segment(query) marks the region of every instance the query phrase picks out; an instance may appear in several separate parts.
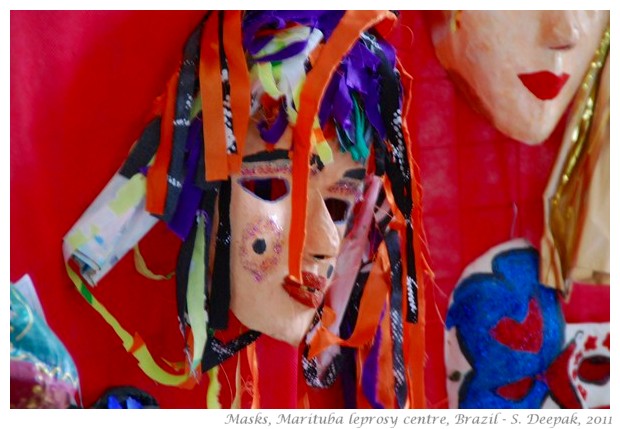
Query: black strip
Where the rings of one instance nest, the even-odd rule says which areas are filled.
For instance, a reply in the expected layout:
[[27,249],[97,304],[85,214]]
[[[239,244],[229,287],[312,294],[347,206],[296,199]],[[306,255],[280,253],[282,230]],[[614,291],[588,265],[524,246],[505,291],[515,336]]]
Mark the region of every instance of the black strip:
[[375,175],[380,177],[385,174],[385,167],[386,159],[387,155],[385,146],[381,138],[378,133],[374,132],[373,144],[374,152]]
[[389,230],[385,237],[385,241],[391,266],[390,318],[392,335],[392,342],[393,368],[395,388],[395,394],[399,408],[404,408],[407,400],[407,388],[404,359],[403,346],[404,337],[403,334],[403,324],[401,312],[402,306],[402,289],[401,285],[402,277],[402,265],[400,251],[400,241],[397,231]]
[[[212,236],[213,218],[215,206],[215,202],[219,191],[219,182],[215,182],[209,189],[205,191],[201,204],[201,208],[206,215],[205,222],[205,240],[204,263],[205,268],[204,291],[205,300],[204,303],[206,312],[209,313],[210,304],[209,299],[209,293],[211,286],[211,281],[209,269],[210,259],[210,245]],[[207,329],[210,322],[207,319]]]
[[[355,349],[347,347],[341,347],[340,354],[336,355],[323,372],[319,374],[317,362],[317,358],[310,360],[308,358],[309,346],[306,344],[302,357],[302,365],[304,376],[308,385],[312,387],[324,389],[331,387],[343,369],[347,373],[348,378],[356,379],[355,372],[355,362],[354,357]],[[369,276],[369,272],[364,271],[360,268],[350,295],[339,330],[340,337],[347,340],[353,332],[357,321],[362,294]],[[313,326],[320,321],[317,319]]]
[[160,142],[161,117],[156,117],[147,125],[137,142],[131,150],[119,173],[127,178],[131,178],[147,165],[155,155]]
[[162,219],[167,222],[171,220],[175,213],[185,176],[184,162],[190,124],[190,116],[194,97],[194,93],[197,77],[197,66],[199,59],[200,38],[203,26],[202,22],[194,31],[185,45],[183,59],[179,74],[177,89],[175,112],[173,123],[173,144],[168,173],[168,188],[164,212]]
[[261,151],[251,155],[245,156],[242,159],[243,162],[251,163],[252,162],[266,162],[280,160],[289,160],[289,151],[282,149],[277,149],[272,151]]
[[348,178],[356,179],[361,181],[365,179],[366,173],[366,169],[364,168],[355,168],[357,169],[352,169],[348,170],[345,172],[343,177]]
[[210,335],[205,347],[201,364],[202,370],[205,372],[218,365],[233,356],[244,348],[255,341],[261,335],[260,332],[249,330],[233,340],[225,344],[223,343],[212,335]]
[[230,247],[231,243],[230,226],[230,201],[231,185],[230,179],[221,183],[218,204],[218,227],[215,246],[215,252],[211,292],[210,297],[210,326],[214,329],[226,329],[228,324],[228,313],[230,302]]
[[418,319],[418,287],[415,263],[414,250],[413,228],[410,222],[408,223],[406,231],[406,242],[410,244],[407,247],[407,293],[408,305],[406,306],[407,310],[407,321],[414,323],[417,323]]
[[187,293],[189,273],[197,230],[197,224],[195,221],[188,237],[182,244],[177,258],[176,273],[176,291],[177,311],[183,337],[185,338],[186,328],[189,323],[187,311]]
[[376,52],[382,59],[379,71],[382,77],[381,104],[381,114],[386,126],[388,142],[391,146],[391,152],[386,158],[386,172],[390,181],[395,202],[406,221],[406,243],[407,253],[406,257],[407,279],[406,278],[408,296],[407,303],[407,322],[416,323],[418,318],[418,297],[414,251],[412,217],[413,201],[411,193],[412,185],[411,171],[408,159],[407,151],[402,130],[402,118],[400,110],[401,86],[397,72],[389,67],[387,60],[381,52]]
[[312,154],[310,160],[310,165],[312,166],[316,165],[319,171],[322,171],[324,167],[324,165],[320,158],[317,154]]
[[203,144],[200,145],[200,152],[198,161],[198,165],[196,173],[195,181],[195,185],[201,189],[206,190],[211,186],[209,182],[207,182],[205,177],[206,173],[205,168],[206,168],[205,164],[204,153],[204,138],[203,140]]

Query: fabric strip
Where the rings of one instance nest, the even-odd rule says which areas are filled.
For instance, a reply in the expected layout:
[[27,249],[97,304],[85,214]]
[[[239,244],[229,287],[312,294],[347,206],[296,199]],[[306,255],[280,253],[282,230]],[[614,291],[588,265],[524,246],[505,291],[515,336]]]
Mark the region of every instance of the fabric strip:
[[119,173],[129,179],[139,172],[150,162],[155,155],[160,142],[160,137],[161,117],[156,117],[147,125],[141,136],[131,150]]
[[297,281],[301,281],[301,259],[306,235],[305,226],[307,202],[307,193],[309,176],[310,144],[312,131],[319,108],[321,99],[332,75],[343,57],[351,48],[358,38],[360,33],[381,21],[387,18],[394,18],[392,13],[385,11],[347,11],[329,39],[322,48],[321,53],[312,70],[308,75],[300,96],[300,104],[299,113],[294,131],[293,171],[291,228],[290,237],[294,237],[289,243],[289,274]]
[[199,57],[199,45],[202,26],[201,24],[191,35],[185,46],[177,89],[175,112],[173,124],[173,139],[171,159],[168,174],[168,181],[169,185],[163,217],[164,221],[169,222],[175,213],[185,175],[184,162],[186,145],[190,124],[190,114],[193,103],[196,80],[197,64]]
[[177,71],[169,81],[167,87],[165,105],[161,121],[161,139],[154,162],[148,173],[147,180],[146,205],[146,210],[154,215],[162,215],[165,207],[165,201],[168,188],[168,171],[170,160],[173,136],[173,123],[176,95],[179,76]]
[[209,336],[202,362],[202,367],[203,371],[207,371],[228,359],[249,345],[256,341],[261,334],[257,331],[249,330],[238,337],[227,343],[222,342],[213,336]]
[[203,124],[205,175],[206,181],[225,180],[228,176],[228,172],[226,155],[227,149],[224,119],[224,113],[222,107],[223,98],[219,38],[219,25],[221,12],[211,14],[205,24],[201,41],[199,74],[200,90],[203,103]]
[[396,398],[399,408],[404,408],[407,400],[407,387],[405,375],[405,368],[403,350],[403,323],[401,311],[402,307],[402,287],[401,289],[402,268],[400,250],[400,241],[397,231],[390,230],[385,236],[385,240],[392,270],[391,283],[392,289],[390,295],[390,316],[393,348],[392,352],[393,358],[393,370]]
[[230,236],[230,212],[229,214],[231,186],[230,180],[223,182],[220,188],[218,206],[218,225],[216,238],[212,288],[210,296],[210,311],[211,320],[210,324],[213,329],[226,329],[228,322],[228,314],[230,302],[230,247],[231,243]]
[[243,153],[250,119],[251,89],[249,73],[245,54],[242,43],[242,11],[225,11],[223,24],[225,37],[223,37],[223,43],[228,65],[230,85],[230,108],[234,119],[233,130],[237,144],[237,153],[229,156],[229,172],[234,173],[238,172],[241,164],[240,157]]

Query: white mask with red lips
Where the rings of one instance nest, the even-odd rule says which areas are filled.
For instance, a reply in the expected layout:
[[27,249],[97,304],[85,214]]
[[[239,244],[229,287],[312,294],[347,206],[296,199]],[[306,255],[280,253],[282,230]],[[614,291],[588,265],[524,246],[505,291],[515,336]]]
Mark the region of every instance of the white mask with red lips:
[[588,68],[605,28],[609,22],[609,11],[447,11],[434,13],[431,23],[431,35],[437,57],[475,108],[488,118],[499,131],[512,138],[528,144],[539,144],[546,140],[555,128],[575,94]]

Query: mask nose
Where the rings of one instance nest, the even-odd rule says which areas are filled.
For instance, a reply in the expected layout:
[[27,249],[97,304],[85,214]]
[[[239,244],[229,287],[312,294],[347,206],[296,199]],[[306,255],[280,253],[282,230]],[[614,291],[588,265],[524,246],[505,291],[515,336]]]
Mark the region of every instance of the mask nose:
[[340,239],[338,231],[321,195],[317,189],[309,189],[306,223],[306,242],[304,248],[304,257],[318,262],[336,257],[340,246]]
[[577,11],[553,10],[555,11],[541,11],[542,17],[540,31],[541,43],[547,48],[560,51],[574,48],[581,36],[582,31]]

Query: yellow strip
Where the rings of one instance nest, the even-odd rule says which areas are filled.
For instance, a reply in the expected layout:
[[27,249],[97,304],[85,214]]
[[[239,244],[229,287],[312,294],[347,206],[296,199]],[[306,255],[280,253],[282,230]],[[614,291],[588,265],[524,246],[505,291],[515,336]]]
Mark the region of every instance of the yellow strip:
[[[117,335],[122,340],[124,348],[128,351],[131,350],[134,344],[133,336],[123,328],[114,316],[108,312],[106,308],[95,298],[77,273],[72,270],[67,262],[66,267],[67,273],[78,291],[85,299],[104,319],[112,328]],[[157,364],[148,350],[147,346],[144,344],[132,352],[143,372],[153,380],[164,385],[171,386],[178,386],[186,382],[190,377],[190,371],[180,374],[173,374],[166,371]]]
[[219,401],[219,395],[221,387],[218,377],[219,371],[219,366],[217,365],[207,372],[209,378],[209,384],[207,392],[207,405],[206,403],[208,409],[221,409],[222,407]]
[[271,63],[259,63],[254,66],[258,75],[258,77],[266,93],[275,100],[277,100],[283,95],[277,87],[273,73],[273,69]]
[[174,271],[166,275],[157,274],[151,271],[148,267],[145,260],[142,255],[139,248],[138,243],[134,247],[134,264],[136,269],[140,274],[149,279],[160,281],[161,280],[168,280],[172,278],[175,273]]

